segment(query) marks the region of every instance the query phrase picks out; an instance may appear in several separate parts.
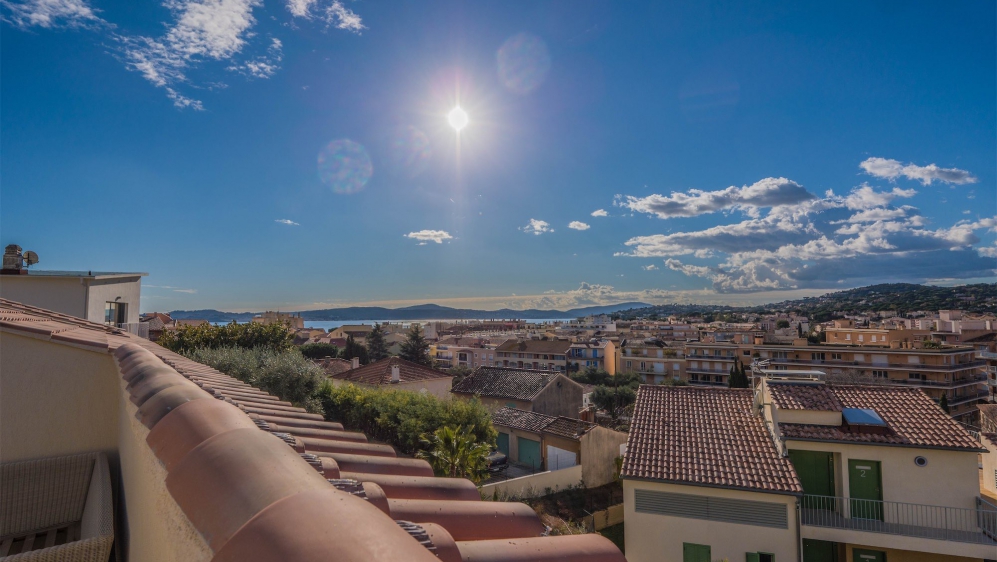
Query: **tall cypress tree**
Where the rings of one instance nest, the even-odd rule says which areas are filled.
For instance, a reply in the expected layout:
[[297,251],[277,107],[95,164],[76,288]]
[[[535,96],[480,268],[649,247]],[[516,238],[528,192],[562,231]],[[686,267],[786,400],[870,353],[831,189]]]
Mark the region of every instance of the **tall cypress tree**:
[[375,326],[367,337],[366,341],[368,356],[371,362],[375,362],[388,357],[389,353],[387,347],[384,337],[384,332],[379,324],[375,324]]
[[423,336],[420,325],[416,323],[411,328],[407,335],[407,339],[401,344],[400,357],[409,361],[429,366],[432,366],[432,361],[428,354],[429,349],[429,345]]

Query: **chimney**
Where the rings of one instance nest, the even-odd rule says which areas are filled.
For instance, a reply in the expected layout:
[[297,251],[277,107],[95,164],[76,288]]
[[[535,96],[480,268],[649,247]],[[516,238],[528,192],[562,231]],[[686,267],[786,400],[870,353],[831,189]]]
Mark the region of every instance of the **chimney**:
[[396,364],[391,365],[391,383],[396,384],[400,382],[400,366]]
[[3,256],[2,263],[2,274],[17,274],[28,273],[23,268],[22,248],[14,243],[6,246]]
[[353,357],[352,360],[352,369],[358,369],[360,365],[359,358],[357,357]]

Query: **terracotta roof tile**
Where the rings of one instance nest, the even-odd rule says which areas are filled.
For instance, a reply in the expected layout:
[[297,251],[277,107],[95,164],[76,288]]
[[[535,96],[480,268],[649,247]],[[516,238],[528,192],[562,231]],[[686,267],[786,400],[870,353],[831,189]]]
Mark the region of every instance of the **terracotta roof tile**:
[[517,352],[542,353],[565,354],[571,346],[571,342],[564,340],[525,340],[521,341],[515,340],[508,340],[495,349],[499,352]]
[[597,425],[586,421],[559,416],[554,416],[507,407],[498,410],[492,414],[492,421],[494,425],[502,426],[537,433],[549,434],[576,440],[593,429]]
[[[879,434],[847,431],[842,427],[780,423],[781,434],[787,439],[840,441],[897,445],[914,447],[977,450],[981,445],[920,389],[849,385],[823,385],[825,394],[834,396],[841,408],[858,408],[875,410],[891,430],[887,434]],[[769,383],[774,395],[811,397],[818,393],[800,385]],[[785,398],[791,404],[796,398]]]
[[623,468],[623,478],[660,480],[674,483],[753,490],[778,493],[802,494],[802,487],[788,458],[781,457],[761,419],[753,413],[753,395],[751,389],[677,387],[643,385],[639,388]]
[[404,383],[449,378],[453,376],[441,371],[396,357],[390,357],[358,368],[345,371],[332,375],[333,379],[360,384],[375,386],[391,384],[391,368],[396,365],[399,367],[400,382]]
[[781,409],[798,410],[814,410],[840,412],[843,407],[834,392],[825,384],[811,384],[768,382],[768,388],[777,407]]
[[479,367],[453,387],[452,392],[456,393],[531,401],[548,385],[558,377],[559,373],[551,371],[503,368],[497,367]]

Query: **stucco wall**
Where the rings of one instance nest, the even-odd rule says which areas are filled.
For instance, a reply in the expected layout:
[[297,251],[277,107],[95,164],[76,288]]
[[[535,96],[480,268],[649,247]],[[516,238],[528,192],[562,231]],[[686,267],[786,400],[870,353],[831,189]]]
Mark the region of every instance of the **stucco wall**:
[[583,386],[562,375],[558,375],[556,379],[547,385],[533,401],[532,411],[554,416],[563,416],[577,419],[582,405]]
[[981,480],[982,478],[982,489],[985,495],[989,495],[991,503],[997,503],[997,444],[984,437],[982,441],[989,452],[981,455],[982,467]]
[[580,485],[581,481],[582,467],[577,465],[566,469],[545,472],[486,485],[479,487],[483,497],[487,499],[495,497],[496,492],[500,498],[514,497],[518,498],[537,497],[545,495],[550,491],[554,491]]
[[88,350],[7,332],[0,332],[0,448],[0,463],[101,450],[109,455],[113,471],[117,464],[117,441],[118,401],[117,370],[109,353]]
[[[850,459],[881,462],[883,500],[887,501],[964,508],[975,508],[975,498],[979,496],[979,478],[977,453],[903,447],[858,445],[786,440],[786,446],[791,450],[809,450],[835,453],[835,481],[838,495],[848,496],[849,487],[847,466]],[[924,456],[928,461],[926,466],[918,467],[913,460],[918,456]]]
[[212,551],[166,489],[165,482],[167,472],[146,443],[149,431],[136,418],[137,409],[128,398],[124,380],[119,377],[120,385],[117,389],[118,407],[118,434],[121,474],[119,523],[120,543],[130,561],[170,562],[205,561],[212,559]]
[[[39,277],[30,277],[26,275],[0,275],[0,297],[85,319],[86,313],[86,288],[79,278]],[[99,321],[103,321],[103,308]]]
[[[745,552],[773,552],[777,561],[794,561],[799,559],[796,532],[796,499],[792,496],[693,486],[685,486],[655,482],[624,480],[625,528],[626,557],[629,562],[683,562],[683,542],[711,546],[711,560],[727,559],[732,562],[745,560]],[[636,512],[634,508],[634,492],[636,488],[665,492],[787,504],[788,524],[786,530],[753,525],[728,523]]]
[[853,551],[855,548],[885,552],[887,562],[980,562],[980,558],[957,556],[950,554],[941,554],[884,548],[880,548],[862,545],[850,545],[845,545],[846,553],[845,560],[850,561],[854,560]]
[[581,459],[583,470],[583,478],[585,486],[591,488],[612,482],[616,468],[615,459],[620,456],[620,445],[627,442],[628,434],[599,426],[594,428],[581,438]]
[[98,279],[90,281],[88,304],[88,314],[87,319],[94,322],[103,323],[106,303],[115,301],[127,304],[126,313],[127,323],[139,323],[140,293],[140,277],[104,280]]
[[394,385],[384,385],[383,388],[390,389],[405,390],[415,392],[420,392],[424,389],[427,393],[442,399],[449,399],[451,395],[450,391],[452,387],[452,377],[445,377],[445,378],[405,383],[401,383]]
[[[530,402],[504,398],[482,397],[479,397],[479,400],[486,410],[492,413],[499,409],[506,407],[512,403],[516,408],[528,411],[534,411]],[[463,394],[452,394],[457,398],[464,400],[472,400],[474,396]]]

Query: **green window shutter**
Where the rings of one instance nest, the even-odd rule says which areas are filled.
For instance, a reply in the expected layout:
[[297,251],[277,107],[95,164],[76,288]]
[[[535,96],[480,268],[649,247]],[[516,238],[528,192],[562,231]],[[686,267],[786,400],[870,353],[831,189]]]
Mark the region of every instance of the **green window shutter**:
[[747,552],[746,555],[746,562],[760,562],[760,558],[758,553],[752,552]]
[[711,549],[709,545],[701,545],[690,543],[683,543],[683,562],[711,562]]

